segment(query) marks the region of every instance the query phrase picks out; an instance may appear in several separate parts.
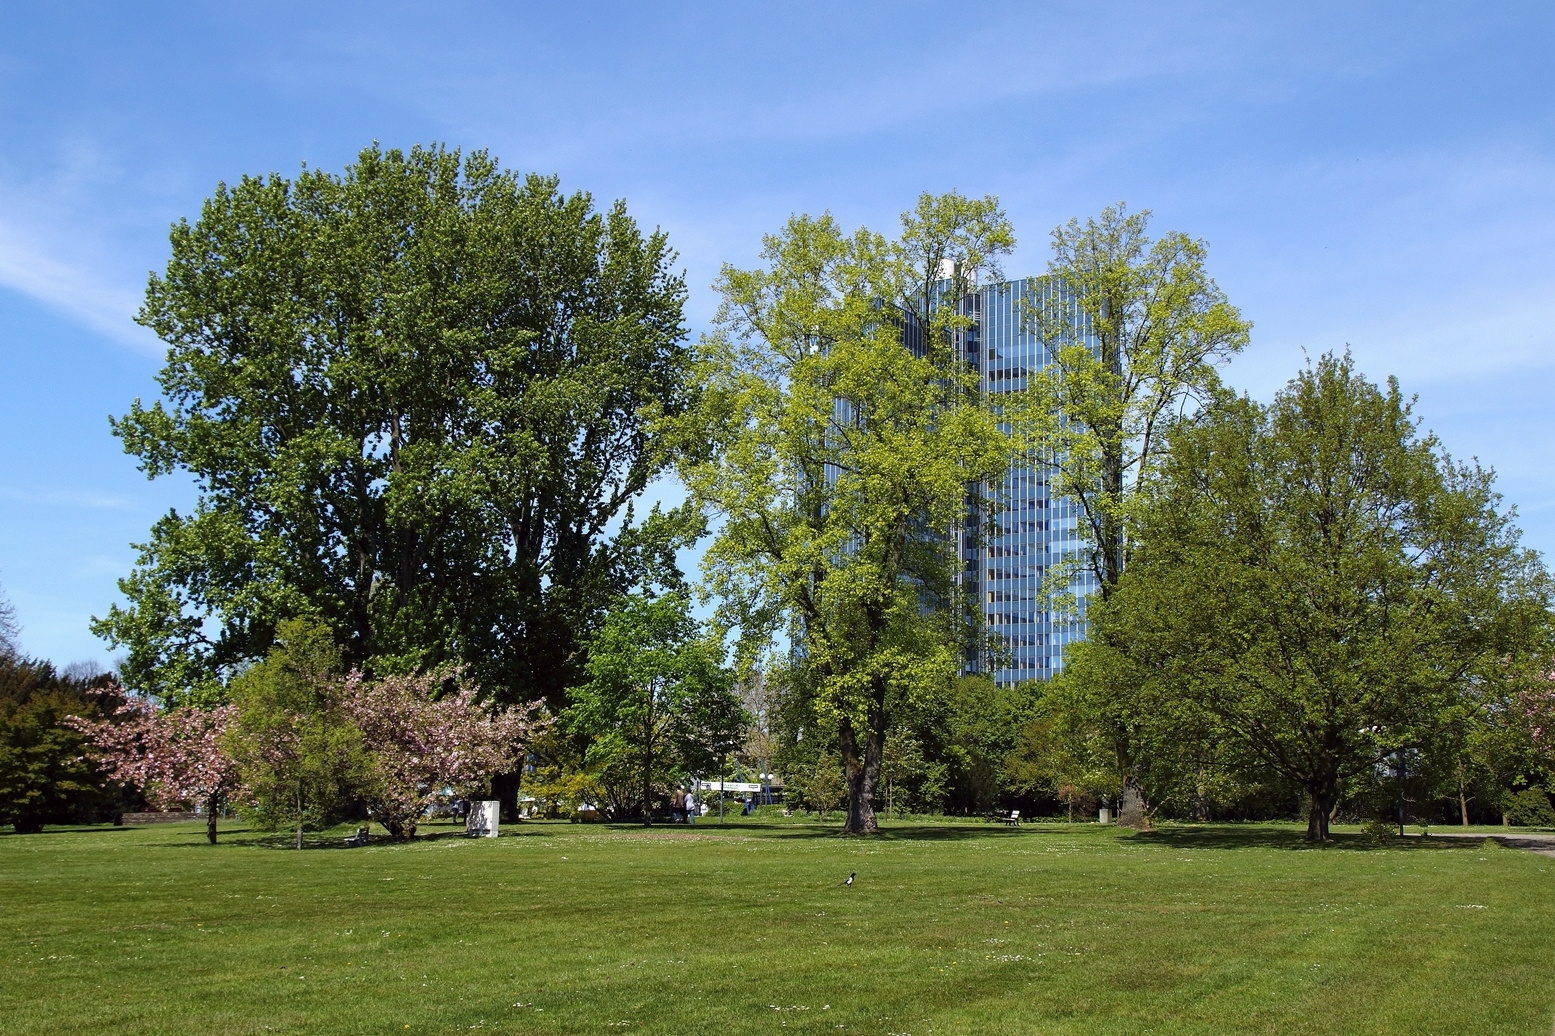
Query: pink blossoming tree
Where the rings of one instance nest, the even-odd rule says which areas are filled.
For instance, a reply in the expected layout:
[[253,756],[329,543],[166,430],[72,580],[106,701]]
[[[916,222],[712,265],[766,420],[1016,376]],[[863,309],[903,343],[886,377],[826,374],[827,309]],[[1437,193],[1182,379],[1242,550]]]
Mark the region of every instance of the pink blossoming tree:
[[144,699],[126,697],[118,686],[103,692],[122,699],[107,718],[98,722],[70,716],[71,725],[87,736],[106,775],[118,783],[140,787],[156,807],[166,809],[195,802],[206,814],[208,842],[217,842],[217,818],[228,798],[239,788],[237,769],[222,747],[223,736],[237,714],[233,706],[204,709],[188,705],[167,711]]
[[[341,706],[360,731],[368,757],[368,783],[364,790],[370,817],[384,827],[395,841],[414,837],[418,823],[446,786],[464,795],[485,784],[491,775],[512,770],[525,746],[550,722],[538,704],[490,710],[477,700],[477,689],[456,671],[392,677],[371,682],[355,671],[347,679]],[[455,687],[439,697],[438,691],[451,679]]]
[[1534,744],[1547,761],[1555,761],[1555,674],[1547,674],[1543,680],[1519,693],[1519,703],[1523,710]]

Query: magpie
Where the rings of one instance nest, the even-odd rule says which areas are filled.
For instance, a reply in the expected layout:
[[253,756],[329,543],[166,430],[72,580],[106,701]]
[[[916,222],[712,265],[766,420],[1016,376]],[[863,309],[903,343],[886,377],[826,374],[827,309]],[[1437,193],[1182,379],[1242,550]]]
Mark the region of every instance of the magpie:
[[856,875],[856,872],[852,872],[842,884],[845,886],[850,886],[854,883],[854,879]]

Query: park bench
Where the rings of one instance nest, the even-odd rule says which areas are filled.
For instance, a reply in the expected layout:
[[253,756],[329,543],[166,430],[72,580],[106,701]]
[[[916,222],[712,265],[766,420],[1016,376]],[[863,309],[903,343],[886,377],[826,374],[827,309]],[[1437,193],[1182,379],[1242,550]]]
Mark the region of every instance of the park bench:
[[369,832],[369,828],[364,826],[358,828],[355,834],[344,839],[345,843],[347,847],[359,847],[368,844]]
[[1012,810],[1001,818],[1006,826],[1019,826],[1020,822],[1020,810]]

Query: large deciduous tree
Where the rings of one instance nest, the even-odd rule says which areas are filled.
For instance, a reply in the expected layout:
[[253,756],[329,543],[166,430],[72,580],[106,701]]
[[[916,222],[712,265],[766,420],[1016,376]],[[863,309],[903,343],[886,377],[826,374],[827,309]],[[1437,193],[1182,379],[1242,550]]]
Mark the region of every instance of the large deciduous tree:
[[1394,381],[1384,391],[1361,378],[1347,357],[1327,355],[1302,372],[1266,408],[1245,399],[1227,400],[1174,431],[1159,480],[1140,511],[1134,559],[1109,598],[1091,611],[1094,639],[1076,651],[1067,679],[1092,682],[1136,714],[1233,747],[1241,766],[1276,775],[1306,790],[1310,840],[1327,840],[1330,810],[1345,783],[1404,751],[1428,764],[1456,753],[1462,714],[1531,651],[1544,652],[1549,585],[1537,555],[1520,547],[1511,514],[1501,507],[1490,471],[1451,462],[1432,435],[1423,434]]
[[601,213],[585,193],[562,194],[555,178],[513,175],[484,154],[415,147],[409,154],[373,146],[341,175],[306,169],[295,179],[250,177],[218,188],[195,221],[174,225],[167,271],[152,277],[139,320],[168,343],[160,400],[113,421],[114,431],[150,477],[185,471],[200,491],[193,513],[171,512],[156,524],[122,590],[129,602],[95,623],[98,634],[129,649],[123,673],[130,686],[171,701],[219,694],[223,681],[268,650],[279,622],[303,614],[323,619],[341,645],[346,665],[373,673],[418,671],[447,662],[463,664],[485,690],[509,701],[552,695],[570,683],[580,664],[579,638],[645,565],[672,564],[673,519],[634,520],[630,502],[665,468],[667,451],[643,416],[680,413],[690,396],[682,318],[684,287],[663,234],[643,234],[620,202]]
[[972,200],[953,195],[922,198],[895,242],[864,229],[848,234],[828,215],[796,217],[764,241],[761,269],[724,268],[717,285],[723,299],[716,330],[702,345],[710,450],[683,463],[681,474],[695,498],[721,524],[703,562],[707,583],[721,600],[722,621],[741,630],[746,653],[786,633],[795,683],[812,697],[821,724],[835,730],[847,781],[849,834],[875,831],[874,800],[891,713],[905,701],[946,691],[982,616],[961,595],[954,533],[967,519],[967,485],[1003,475],[1008,463],[1007,441],[953,340],[966,323],[959,304],[979,273],[991,273],[1014,240],[995,199]]
[[[1080,555],[1050,569],[1066,586],[1077,569],[1088,573],[1099,599],[1109,599],[1130,561],[1135,543],[1133,516],[1139,498],[1157,476],[1166,454],[1165,431],[1171,421],[1211,398],[1219,385],[1216,367],[1247,345],[1250,327],[1205,270],[1206,243],[1175,231],[1153,240],[1148,236],[1149,211],[1129,213],[1121,203],[1084,222],[1074,219],[1052,231],[1051,290],[1034,295],[1027,316],[1048,347],[1050,362],[1028,375],[1027,390],[1007,397],[1006,412],[1014,419],[1034,457],[1053,469],[1052,491],[1077,503],[1083,519],[1080,532],[1086,546]],[[1124,792],[1125,817],[1137,817],[1142,807],[1138,770],[1147,764],[1126,716],[1113,720],[1114,752]]]

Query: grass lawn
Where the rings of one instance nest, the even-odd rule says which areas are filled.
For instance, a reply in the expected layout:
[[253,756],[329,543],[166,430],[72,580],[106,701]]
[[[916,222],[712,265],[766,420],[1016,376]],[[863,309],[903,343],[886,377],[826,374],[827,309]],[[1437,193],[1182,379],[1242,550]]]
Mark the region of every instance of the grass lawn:
[[409,845],[285,850],[285,839],[232,830],[208,847],[198,826],[67,829],[0,837],[0,1033],[76,1033],[575,1033],[629,1030],[665,1034],[852,1032],[874,1034],[1386,1033],[1550,1033],[1555,1002],[1555,857],[1440,838],[1369,849],[1351,834],[1329,849],[1305,849],[1293,827],[1180,826],[1138,836],[1093,826],[897,825],[875,840],[840,839],[831,826],[800,824],[638,829],[533,822],[486,841],[435,834]]

